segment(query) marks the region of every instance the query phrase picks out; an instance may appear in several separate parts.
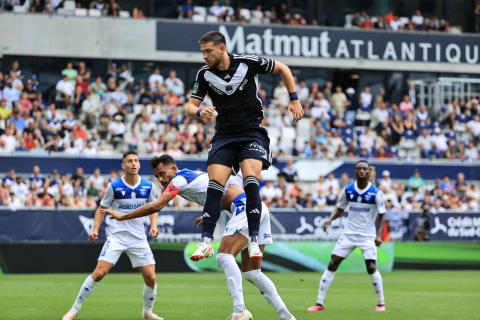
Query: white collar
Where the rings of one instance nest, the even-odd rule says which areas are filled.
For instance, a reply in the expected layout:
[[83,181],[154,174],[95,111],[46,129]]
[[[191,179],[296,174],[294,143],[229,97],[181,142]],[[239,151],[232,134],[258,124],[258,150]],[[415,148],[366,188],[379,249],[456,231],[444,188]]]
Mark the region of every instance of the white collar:
[[357,183],[355,180],[354,184],[354,188],[355,190],[358,194],[362,194],[364,193],[371,187],[371,183],[369,181],[367,185],[364,189],[359,189],[358,185],[357,187]]
[[137,188],[140,184],[141,182],[141,178],[139,175],[139,179],[138,182],[134,185],[132,186],[127,183],[125,179],[125,176],[122,176],[121,179],[124,184],[125,185],[131,189],[133,190]]

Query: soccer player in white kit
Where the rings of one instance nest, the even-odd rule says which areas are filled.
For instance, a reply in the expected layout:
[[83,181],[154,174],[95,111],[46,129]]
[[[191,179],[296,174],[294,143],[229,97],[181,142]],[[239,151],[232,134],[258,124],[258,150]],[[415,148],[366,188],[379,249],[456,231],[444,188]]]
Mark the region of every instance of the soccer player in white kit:
[[[374,311],[381,312],[386,311],[383,289],[383,283],[381,275],[376,267],[377,253],[376,247],[381,245],[381,235],[383,227],[384,215],[386,211],[382,192],[373,184],[369,180],[369,166],[368,162],[364,160],[359,160],[355,166],[355,182],[346,186],[340,197],[337,208],[328,219],[324,222],[323,227],[325,231],[332,221],[340,217],[344,211],[348,208],[348,220],[345,226],[342,234],[338,240],[335,247],[332,252],[331,260],[320,281],[318,295],[316,304],[306,310],[310,312],[315,312],[324,310],[324,300],[331,284],[333,282],[336,271],[341,263],[355,248],[359,247],[362,251],[365,260],[367,272],[370,276],[377,298],[377,303]],[[377,222],[377,215],[379,218]]]
[[[164,319],[152,312],[157,292],[155,268],[155,261],[146,237],[144,225],[149,219],[141,218],[122,223],[112,219],[107,220],[106,229],[107,239],[99,256],[97,265],[92,274],[87,277],[83,283],[72,307],[64,316],[62,320],[70,320],[75,319],[87,297],[91,294],[95,287],[113,267],[124,252],[128,255],[133,267],[138,268],[144,279],[143,299],[144,301],[142,315],[143,319],[158,320]],[[100,226],[105,216],[101,208],[113,208],[123,214],[143,205],[156,199],[156,189],[153,183],[142,178],[139,174],[140,164],[137,153],[130,151],[123,155],[122,167],[125,175],[113,181],[108,185],[95,216],[93,227],[89,235],[89,240],[97,240]],[[159,214],[155,213],[150,216],[150,234],[153,238],[158,236],[157,222]]]
[[[294,316],[290,313],[273,283],[261,270],[261,259],[251,259],[247,250],[249,236],[246,212],[246,196],[242,188],[243,180],[241,176],[233,176],[228,179],[225,193],[222,197],[222,208],[230,212],[232,216],[225,228],[217,257],[217,261],[224,271],[227,279],[227,285],[233,301],[233,311],[228,319],[235,320],[247,320],[253,318],[250,312],[245,308],[242,281],[242,272],[246,279],[258,288],[265,298],[272,306],[277,313],[280,320],[295,320]],[[165,154],[159,157],[154,157],[151,162],[153,172],[165,189],[159,199],[134,210],[126,215],[122,215],[110,209],[104,211],[120,221],[148,215],[161,210],[177,195],[200,205],[205,203],[209,179],[206,172],[183,169],[179,170],[174,159],[170,156]],[[263,204],[260,223],[258,243],[263,253],[265,245],[272,244],[269,209]],[[241,251],[242,257],[242,271],[237,265],[235,258]],[[209,257],[202,254],[192,260],[198,260]],[[203,217],[199,217],[196,221],[197,225],[201,225]],[[212,249],[210,255],[214,254]]]

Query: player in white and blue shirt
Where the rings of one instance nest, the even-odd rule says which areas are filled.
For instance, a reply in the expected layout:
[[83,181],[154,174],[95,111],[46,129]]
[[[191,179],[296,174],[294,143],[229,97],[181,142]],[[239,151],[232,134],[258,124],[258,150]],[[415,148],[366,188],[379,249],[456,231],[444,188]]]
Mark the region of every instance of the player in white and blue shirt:
[[384,216],[386,210],[383,197],[383,193],[373,184],[369,180],[369,165],[367,161],[361,160],[356,163],[355,168],[355,182],[346,186],[341,195],[336,209],[323,225],[325,231],[331,222],[341,216],[345,210],[348,214],[348,218],[342,234],[338,240],[334,249],[333,248],[331,259],[327,269],[323,274],[321,280],[316,304],[306,310],[312,312],[320,311],[324,310],[324,301],[329,287],[333,281],[336,271],[343,260],[357,247],[361,249],[365,260],[367,271],[371,277],[372,282],[377,298],[377,304],[374,311],[386,311],[385,306],[382,277],[376,267],[377,251],[377,246],[381,245],[381,233],[383,228]]
[[[84,301],[91,293],[97,284],[113,267],[124,252],[128,255],[133,267],[138,268],[144,279],[143,300],[143,309],[142,313],[143,319],[164,320],[153,312],[157,291],[155,269],[155,261],[147,240],[144,227],[149,218],[140,218],[121,223],[109,217],[106,222],[106,229],[107,239],[100,254],[96,268],[85,280],[80,289],[72,308],[64,315],[63,320],[71,320],[75,319],[81,308]],[[139,176],[140,164],[137,153],[130,151],[123,155],[122,168],[125,174],[108,185],[100,204],[101,208],[96,212],[93,226],[89,236],[89,241],[98,239],[99,228],[105,216],[105,208],[112,208],[121,214],[125,214],[132,210],[156,199],[156,189],[153,183]],[[154,237],[158,236],[157,222],[158,213],[150,215],[150,235]]]
[[[246,209],[246,196],[243,190],[243,179],[240,174],[229,178],[225,187],[225,192],[221,199],[223,210],[229,212],[231,217],[225,228],[217,257],[217,261],[224,271],[229,282],[228,286],[231,293],[234,307],[231,319],[237,319],[239,315],[246,311],[243,298],[242,279],[242,271],[246,279],[256,286],[278,314],[280,320],[295,320],[294,316],[289,312],[285,304],[279,295],[274,284],[261,270],[261,259],[251,259],[247,249],[249,236]],[[209,181],[207,173],[202,171],[186,169],[178,169],[174,159],[168,155],[152,158],[151,165],[155,175],[165,188],[159,199],[134,210],[126,215],[109,210],[108,211],[112,216],[121,220],[126,220],[147,215],[162,210],[175,196],[180,196],[199,205],[204,205]],[[263,203],[262,206],[258,242],[262,251],[265,245],[272,244],[270,220],[270,214],[268,209]],[[192,260],[199,260],[213,255],[213,247],[212,251],[200,254],[195,258],[192,254]],[[241,251],[242,255],[242,269],[241,271],[234,259]],[[199,217],[195,222],[200,225],[203,221],[203,217]]]

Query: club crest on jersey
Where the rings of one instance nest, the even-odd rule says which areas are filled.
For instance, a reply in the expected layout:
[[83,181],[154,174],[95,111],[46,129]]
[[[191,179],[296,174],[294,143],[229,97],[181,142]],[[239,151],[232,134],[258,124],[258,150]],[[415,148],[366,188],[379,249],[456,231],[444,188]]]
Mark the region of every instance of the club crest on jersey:
[[231,93],[233,90],[233,86],[231,85],[227,85],[225,88],[227,92],[227,93]]
[[265,58],[261,58],[261,66],[265,65],[267,62]]
[[122,197],[123,196],[125,196],[126,192],[127,191],[121,190]]
[[140,194],[143,196],[145,196],[147,192],[147,190],[145,189],[140,189]]
[[362,202],[362,200],[361,196],[358,196],[357,198],[357,202],[360,202],[358,203]]
[[136,193],[132,191],[131,193],[131,197],[132,199],[136,199]]

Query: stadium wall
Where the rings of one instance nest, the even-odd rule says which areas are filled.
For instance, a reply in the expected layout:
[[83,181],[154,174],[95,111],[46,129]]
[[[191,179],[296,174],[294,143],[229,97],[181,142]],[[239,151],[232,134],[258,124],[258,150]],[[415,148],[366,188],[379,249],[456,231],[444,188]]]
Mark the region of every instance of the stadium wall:
[[452,35],[439,33],[402,32],[351,30],[340,28],[316,27],[294,27],[266,25],[211,24],[159,19],[131,20],[105,17],[99,18],[54,16],[46,15],[0,13],[0,44],[0,55],[35,55],[39,56],[147,60],[186,62],[201,62],[201,56],[198,51],[198,38],[207,31],[218,30],[225,34],[233,51],[241,53],[259,54],[278,57],[284,62],[292,66],[318,67],[378,70],[386,70],[480,74],[480,36],[473,34]]

